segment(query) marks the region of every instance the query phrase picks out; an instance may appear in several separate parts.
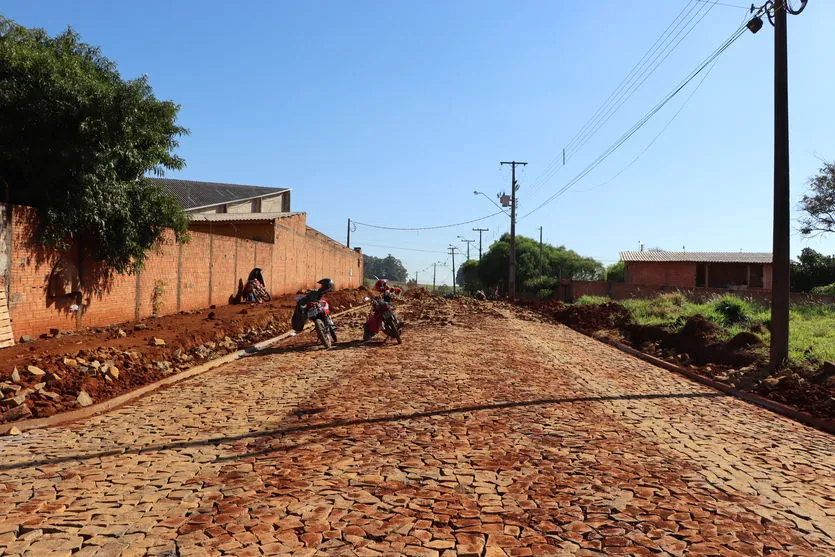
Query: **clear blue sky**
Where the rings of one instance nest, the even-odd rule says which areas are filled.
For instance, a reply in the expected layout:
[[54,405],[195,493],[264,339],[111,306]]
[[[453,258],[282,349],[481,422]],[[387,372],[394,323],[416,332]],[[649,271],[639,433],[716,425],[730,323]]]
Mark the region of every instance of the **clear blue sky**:
[[[309,224],[344,243],[347,219],[390,226],[431,226],[479,218],[496,210],[486,198],[472,195],[475,188],[491,195],[509,189],[510,171],[498,161],[515,159],[530,162],[519,176],[520,215],[529,211],[581,171],[733,32],[746,15],[743,9],[716,5],[614,117],[543,187],[534,188],[545,169],[686,4],[687,0],[567,2],[559,1],[495,2],[222,2],[5,0],[1,13],[24,25],[43,27],[53,34],[70,25],[117,63],[125,78],[147,73],[158,97],[182,103],[181,123],[192,130],[179,149],[188,165],[179,178],[293,188],[293,209],[307,212]],[[642,152],[689,96],[695,81],[611,157],[557,200],[519,223],[518,233],[534,237],[543,225],[545,239],[611,264],[622,250],[637,249],[640,240],[650,247],[712,251],[771,251],[773,31],[767,24],[757,36],[747,33],[730,48],[658,141],[615,179],[605,184]],[[835,102],[835,1],[811,0],[803,15],[789,17],[792,188],[795,207],[822,158],[835,159]],[[477,239],[469,226],[430,232],[383,232],[359,226],[352,241],[370,255],[401,257],[411,274],[447,257],[444,249],[460,235]],[[835,237],[809,241],[793,234],[792,254],[807,246],[835,254]],[[476,225],[489,228],[485,244],[508,229],[508,218],[500,215]]]

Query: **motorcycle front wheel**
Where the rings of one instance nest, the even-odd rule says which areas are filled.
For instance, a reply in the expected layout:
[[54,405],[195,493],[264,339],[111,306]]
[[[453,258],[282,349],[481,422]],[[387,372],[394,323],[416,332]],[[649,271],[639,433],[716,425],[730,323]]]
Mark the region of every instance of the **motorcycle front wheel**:
[[327,349],[331,348],[331,339],[328,333],[328,328],[322,319],[315,319],[315,328],[319,339],[323,346]]
[[386,334],[396,340],[398,344],[402,344],[400,332],[396,317],[392,314],[384,317],[384,322],[386,329]]

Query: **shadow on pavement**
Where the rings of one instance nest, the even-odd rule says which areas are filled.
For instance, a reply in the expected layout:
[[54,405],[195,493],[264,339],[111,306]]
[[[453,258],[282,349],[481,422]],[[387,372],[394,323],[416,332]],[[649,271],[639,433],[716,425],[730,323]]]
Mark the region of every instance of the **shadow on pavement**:
[[[122,448],[50,458],[48,457],[25,462],[0,464],[0,471],[52,465],[66,462],[81,461],[119,455],[143,454],[159,451],[224,444],[247,439],[254,439],[357,425],[403,421],[473,412],[546,405],[632,400],[678,399],[729,397],[729,395],[719,392],[698,392],[692,393],[626,394],[622,395],[587,397],[556,398],[477,405],[431,410],[407,414],[397,414],[362,419],[342,420],[278,428],[236,435],[135,447],[127,446]],[[268,452],[292,450],[300,444],[266,449],[257,453],[249,453],[219,457],[216,461],[247,457]],[[301,419],[307,412],[297,410],[289,414]]]

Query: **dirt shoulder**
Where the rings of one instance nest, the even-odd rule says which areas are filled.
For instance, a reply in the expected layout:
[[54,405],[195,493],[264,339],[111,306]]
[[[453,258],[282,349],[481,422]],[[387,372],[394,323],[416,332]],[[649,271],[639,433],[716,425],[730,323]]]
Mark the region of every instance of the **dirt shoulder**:
[[689,317],[678,330],[673,331],[661,326],[636,324],[631,318],[629,311],[618,302],[584,305],[569,305],[558,302],[526,302],[521,305],[528,309],[580,332],[608,343],[620,343],[741,391],[751,392],[807,413],[816,418],[835,420],[835,373],[827,367],[816,369],[798,367],[788,368],[772,375],[767,364],[767,349],[756,335],[746,332],[740,333],[729,339],[723,337],[718,327],[700,315]]
[[[59,334],[0,350],[0,424],[35,417],[45,417],[115,397],[201,363],[252,345],[290,330],[290,320],[295,303],[295,295],[286,295],[265,304],[219,306],[112,326]],[[327,296],[333,312],[339,312],[364,303],[363,298],[370,294],[366,288],[338,291]]]

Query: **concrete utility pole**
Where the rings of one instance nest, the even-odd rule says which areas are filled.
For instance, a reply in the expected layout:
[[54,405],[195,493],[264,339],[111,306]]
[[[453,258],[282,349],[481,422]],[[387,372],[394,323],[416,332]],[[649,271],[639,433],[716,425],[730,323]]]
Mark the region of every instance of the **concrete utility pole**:
[[539,228],[540,235],[539,242],[539,275],[541,280],[543,274],[543,241],[542,236],[543,232],[543,228],[541,225]]
[[350,248],[351,230],[351,220],[352,219],[348,218],[347,235],[347,240],[346,247]]
[[467,261],[471,260],[470,259],[470,244],[476,241],[462,238],[461,237],[461,241],[466,243],[467,245]]
[[433,263],[433,290],[432,288],[433,294],[436,290],[436,274],[437,262],[435,263]]
[[415,274],[415,285],[418,286],[418,271],[416,271]]
[[805,9],[808,0],[800,0],[800,8],[793,9],[789,0],[770,0],[757,9],[753,4],[750,11],[756,15],[746,25],[753,34],[763,27],[762,15],[766,15],[775,29],[774,56],[774,136],[773,247],[770,362],[771,369],[776,370],[783,366],[788,358],[789,348],[790,264],[790,191],[789,156],[788,74],[787,35],[787,14],[798,15]]
[[511,220],[509,265],[508,288],[508,295],[511,300],[515,299],[516,295],[516,243],[515,239],[516,211],[517,206],[516,199],[516,192],[518,188],[517,182],[515,176],[516,167],[527,165],[527,162],[511,161],[502,161],[500,165],[511,165],[512,169],[511,206]]
[[481,261],[482,255],[482,233],[490,230],[486,228],[482,229],[483,228],[474,228],[471,230],[479,232],[479,261]]
[[455,254],[459,248],[455,246],[450,245],[449,248],[450,252],[449,252],[452,257],[452,264],[453,286],[453,295],[457,294],[456,293],[456,275],[455,258]]

